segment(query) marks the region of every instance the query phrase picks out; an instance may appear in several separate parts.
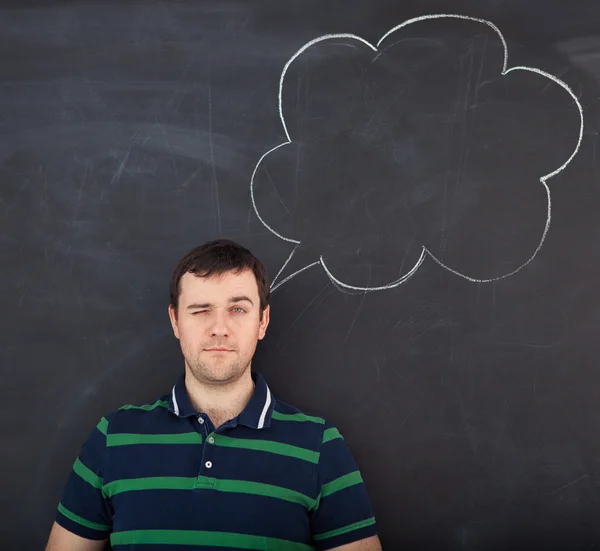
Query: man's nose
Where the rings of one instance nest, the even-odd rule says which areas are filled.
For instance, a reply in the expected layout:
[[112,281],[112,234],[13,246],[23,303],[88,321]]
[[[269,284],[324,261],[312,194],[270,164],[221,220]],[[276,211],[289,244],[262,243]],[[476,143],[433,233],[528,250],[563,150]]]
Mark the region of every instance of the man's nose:
[[212,318],[212,323],[210,328],[212,336],[227,336],[229,333],[229,329],[227,321],[228,317],[226,311],[216,310]]

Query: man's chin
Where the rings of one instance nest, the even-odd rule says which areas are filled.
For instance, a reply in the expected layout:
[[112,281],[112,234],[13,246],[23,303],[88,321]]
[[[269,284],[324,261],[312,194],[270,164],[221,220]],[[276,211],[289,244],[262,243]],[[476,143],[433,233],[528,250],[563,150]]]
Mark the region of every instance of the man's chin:
[[215,366],[213,367],[205,367],[199,370],[192,370],[198,379],[202,381],[203,380],[209,383],[218,384],[224,384],[239,379],[244,374],[245,369],[240,370],[240,369],[229,367],[228,368]]

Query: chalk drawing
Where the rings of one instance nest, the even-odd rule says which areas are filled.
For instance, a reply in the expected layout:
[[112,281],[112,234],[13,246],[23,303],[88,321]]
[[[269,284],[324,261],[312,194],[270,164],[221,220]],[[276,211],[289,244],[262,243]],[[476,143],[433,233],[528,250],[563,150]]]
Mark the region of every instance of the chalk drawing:
[[571,97],[579,110],[580,126],[577,142],[573,151],[567,160],[556,169],[539,178],[545,189],[547,198],[547,216],[543,231],[538,245],[529,259],[513,271],[494,278],[484,279],[476,279],[451,268],[438,259],[423,245],[421,255],[411,270],[402,277],[383,286],[371,287],[360,287],[347,284],[334,277],[322,256],[316,261],[293,273],[276,285],[277,280],[293,256],[297,247],[292,252],[271,284],[271,291],[275,290],[295,276],[312,267],[320,264],[332,283],[339,288],[351,291],[367,292],[385,290],[396,287],[409,280],[419,269],[427,256],[443,268],[471,282],[486,283],[504,279],[517,273],[533,261],[543,246],[551,223],[552,207],[551,194],[547,181],[564,170],[578,152],[583,138],[584,120],[582,105],[570,87],[557,77],[538,68],[523,66],[508,67],[508,47],[505,39],[498,27],[487,20],[463,15],[451,14],[432,14],[412,18],[394,27],[384,34],[375,45],[356,35],[344,33],[323,35],[308,42],[297,51],[288,61],[283,68],[279,83],[278,106],[281,122],[287,139],[262,155],[255,166],[250,181],[250,189],[252,204],[258,218],[267,229],[282,240],[299,245],[300,241],[281,235],[268,225],[259,213],[254,196],[254,180],[258,169],[262,162],[268,155],[292,142],[285,120],[283,106],[283,87],[286,74],[291,64],[306,50],[317,43],[333,39],[349,39],[358,41],[380,54],[379,47],[383,41],[393,33],[407,26],[424,21],[438,19],[458,19],[471,21],[487,25],[498,35],[502,43],[504,52],[503,65],[501,73],[503,76],[514,71],[526,71],[538,74],[561,86]]

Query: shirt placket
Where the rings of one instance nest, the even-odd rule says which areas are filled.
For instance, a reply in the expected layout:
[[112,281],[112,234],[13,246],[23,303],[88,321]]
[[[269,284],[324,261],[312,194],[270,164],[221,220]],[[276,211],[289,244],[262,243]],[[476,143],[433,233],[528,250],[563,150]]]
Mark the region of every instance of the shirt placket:
[[199,431],[202,436],[202,454],[197,477],[194,486],[195,489],[211,489],[215,487],[215,479],[213,475],[214,470],[214,436],[212,424],[209,419],[200,414],[197,418],[198,427]]

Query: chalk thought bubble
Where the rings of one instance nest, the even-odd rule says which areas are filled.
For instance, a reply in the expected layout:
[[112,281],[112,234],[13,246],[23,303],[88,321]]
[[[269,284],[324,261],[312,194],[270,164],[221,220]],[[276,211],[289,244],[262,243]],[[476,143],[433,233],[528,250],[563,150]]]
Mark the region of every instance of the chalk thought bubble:
[[[500,30],[490,21],[461,15],[439,14],[410,19],[386,32],[375,45],[354,34],[323,35],[303,45],[284,65],[279,82],[278,109],[286,140],[260,156],[250,180],[251,200],[258,219],[271,233],[295,247],[272,282],[272,291],[311,267],[320,266],[335,286],[348,293],[393,289],[412,278],[428,257],[450,272],[472,282],[490,282],[512,276],[532,262],[542,248],[551,223],[552,203],[548,180],[563,171],[579,151],[583,133],[583,109],[577,97],[566,83],[542,69],[524,66],[508,67],[508,46]],[[525,209],[517,218],[539,215],[539,233],[523,246],[532,247],[517,264],[502,263],[493,277],[477,277],[453,264],[444,255],[449,256],[449,237],[465,219],[473,220],[476,229],[487,220],[516,218],[514,213],[492,212],[481,214],[481,206],[508,191],[515,192],[514,209]],[[561,145],[561,154],[549,151],[544,136],[554,129],[543,113],[532,116],[532,107],[553,102],[549,89],[554,89],[555,109],[565,112],[569,120],[577,113],[577,138],[567,150]],[[436,21],[474,26],[478,32],[464,54],[454,53],[447,39],[437,35]],[[331,267],[329,257],[354,254],[368,256],[369,284],[353,285],[350,270]],[[372,271],[389,262],[401,264],[398,277],[386,284],[370,285]],[[303,247],[319,258],[285,276],[285,272]],[[538,187],[510,188],[517,175],[537,183]],[[322,64],[320,77],[311,79],[310,64]],[[506,229],[490,222],[496,241]],[[304,84],[294,86],[293,72],[304,76]],[[505,91],[507,79],[512,79],[516,92]],[[489,35],[497,42],[497,57],[488,42]],[[273,199],[269,203],[258,189],[269,190]],[[577,108],[565,111],[565,100]],[[319,81],[328,83],[321,91]],[[285,117],[295,111],[296,117]]]

